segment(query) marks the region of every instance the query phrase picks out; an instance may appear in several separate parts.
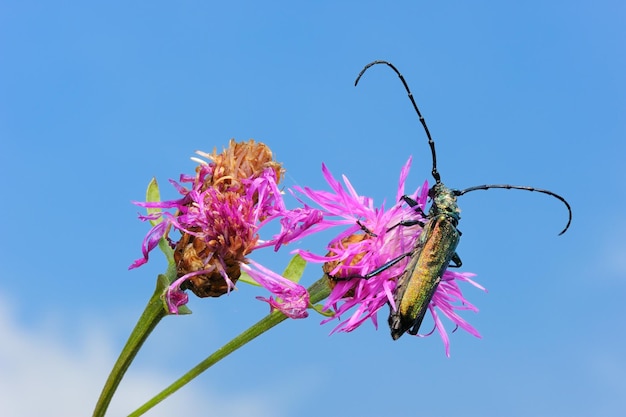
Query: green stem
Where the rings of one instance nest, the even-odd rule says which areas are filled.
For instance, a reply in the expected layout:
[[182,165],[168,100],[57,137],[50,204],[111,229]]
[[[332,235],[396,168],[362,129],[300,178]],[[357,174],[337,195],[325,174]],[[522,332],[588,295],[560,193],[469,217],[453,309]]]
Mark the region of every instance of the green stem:
[[[128,416],[133,417],[142,415],[157,404],[192,380],[213,365],[253,339],[285,320],[287,317],[279,311],[274,311],[224,345],[193,368],[135,411]],[[310,304],[314,304],[319,302],[328,297],[330,293],[326,278],[323,277],[309,287],[308,291],[310,295]]]
[[163,282],[164,276],[160,276],[157,282],[157,287],[128,339],[109,376],[103,388],[95,408],[93,415],[95,417],[100,417],[104,416],[114,394],[125,373],[141,347],[150,334],[163,317],[167,314],[160,296],[163,291]]

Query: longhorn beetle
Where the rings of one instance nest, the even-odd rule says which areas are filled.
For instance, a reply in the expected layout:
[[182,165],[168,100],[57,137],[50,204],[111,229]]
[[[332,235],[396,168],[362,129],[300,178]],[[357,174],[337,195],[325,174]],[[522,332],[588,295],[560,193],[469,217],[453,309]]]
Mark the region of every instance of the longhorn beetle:
[[452,261],[452,267],[459,267],[462,263],[456,252],[461,233],[457,228],[460,217],[460,211],[456,203],[457,197],[473,191],[495,188],[514,189],[539,192],[556,198],[565,204],[568,210],[569,216],[566,226],[558,235],[562,235],[570,227],[572,212],[569,203],[561,196],[551,191],[528,186],[519,186],[504,184],[494,184],[474,186],[462,190],[450,189],[442,183],[437,167],[435,144],[424,119],[403,76],[394,65],[386,61],[377,60],[366,65],[356,78],[355,87],[366,71],[371,67],[378,64],[384,64],[390,67],[399,77],[426,133],[432,156],[432,173],[435,183],[429,190],[428,195],[432,201],[430,209],[426,216],[416,202],[406,195],[401,198],[411,207],[415,207],[416,212],[427,217],[425,222],[414,220],[403,221],[393,226],[389,230],[399,226],[421,225],[423,229],[412,250],[386,263],[362,278],[369,279],[394,265],[409,256],[409,262],[398,280],[394,295],[396,310],[390,308],[389,324],[392,338],[396,340],[406,332],[413,335],[417,334],[430,302],[445,271]]

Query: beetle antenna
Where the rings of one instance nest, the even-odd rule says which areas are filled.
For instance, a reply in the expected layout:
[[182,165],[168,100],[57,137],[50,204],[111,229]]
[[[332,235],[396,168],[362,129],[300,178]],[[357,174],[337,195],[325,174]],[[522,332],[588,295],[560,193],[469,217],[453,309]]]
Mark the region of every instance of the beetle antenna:
[[572,219],[572,212],[570,204],[566,200],[565,198],[551,191],[543,189],[536,188],[528,186],[517,186],[505,184],[492,184],[490,185],[482,185],[470,187],[463,190],[455,190],[453,191],[456,196],[460,196],[469,192],[480,190],[486,190],[494,188],[526,190],[527,191],[537,192],[549,195],[556,198],[565,204],[568,210],[568,214],[569,216],[568,221],[565,227],[559,234],[560,235],[564,234],[568,229],[571,223]]
[[376,60],[366,65],[360,72],[355,81],[355,86],[357,86],[360,79],[367,70],[371,67],[378,64],[385,64],[391,68],[396,73],[400,79],[417,114],[427,136],[429,145],[431,150],[433,164],[432,169],[432,174],[437,184],[441,182],[437,167],[437,160],[436,156],[435,145],[428,128],[426,122],[417,105],[406,81],[403,76],[394,65],[387,61],[381,60]]

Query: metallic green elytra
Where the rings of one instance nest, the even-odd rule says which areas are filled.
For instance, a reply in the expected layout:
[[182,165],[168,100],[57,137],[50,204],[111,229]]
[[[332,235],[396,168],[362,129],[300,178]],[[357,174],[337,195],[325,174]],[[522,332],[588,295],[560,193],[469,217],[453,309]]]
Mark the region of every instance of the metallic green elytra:
[[[430,189],[428,195],[433,200],[425,222],[411,220],[403,221],[391,227],[421,225],[423,229],[412,250],[384,264],[362,278],[367,279],[380,273],[408,257],[409,261],[398,280],[394,294],[395,307],[390,305],[389,325],[392,337],[395,341],[406,332],[416,335],[444,273],[449,266],[460,267],[462,262],[456,252],[461,233],[457,228],[460,217],[460,211],[456,203],[457,197],[472,191],[498,188],[534,191],[552,196],[564,203],[568,210],[569,217],[566,226],[559,234],[563,234],[569,227],[572,219],[572,212],[569,203],[561,196],[548,190],[525,186],[519,186],[504,184],[492,184],[470,187],[463,190],[450,189],[442,183],[437,168],[435,145],[425,121],[404,78],[394,65],[386,61],[373,61],[364,67],[355,81],[355,87],[364,73],[371,67],[377,64],[384,64],[390,67],[399,77],[417,114],[426,134],[432,155],[432,174],[436,184]],[[418,213],[424,215],[422,209],[409,197],[403,195],[402,199]]]
[[417,334],[429,305],[443,274],[453,259],[456,267],[460,266],[460,260],[455,252],[460,239],[460,233],[457,229],[457,225],[460,218],[455,196],[451,190],[439,182],[432,189],[434,200],[428,215],[428,219],[411,253],[409,262],[398,280],[396,289],[394,293],[395,310],[391,308],[388,322],[390,327],[392,338],[396,340],[407,331],[411,334]]

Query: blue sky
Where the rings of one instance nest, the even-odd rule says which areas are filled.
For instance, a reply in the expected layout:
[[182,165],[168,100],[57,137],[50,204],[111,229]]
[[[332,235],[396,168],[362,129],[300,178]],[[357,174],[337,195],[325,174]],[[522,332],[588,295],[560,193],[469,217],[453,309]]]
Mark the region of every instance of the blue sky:
[[[425,137],[397,77],[387,67],[373,67],[356,89],[352,83],[363,66],[374,59],[390,60],[403,72],[436,140],[440,171],[445,184],[459,188],[488,183],[507,183],[548,188],[568,198],[575,216],[570,231],[557,237],[567,218],[561,203],[541,194],[495,190],[468,194],[460,199],[462,239],[458,249],[466,271],[473,271],[489,293],[465,286],[465,294],[481,311],[465,316],[483,335],[481,340],[459,331],[451,336],[451,359],[446,357],[439,337],[390,339],[383,310],[378,331],[368,323],[353,333],[328,336],[331,326],[320,326],[318,316],[284,323],[225,360],[146,415],[287,416],[341,415],[508,416],[623,416],[626,412],[624,307],[626,299],[625,182],[626,5],[618,1],[436,2],[251,2],[46,2],[0,2],[0,175],[5,238],[1,240],[0,307],[0,409],[3,415],[89,415],[112,363],[153,290],[156,275],[165,269],[158,256],[140,270],[127,271],[147,230],[130,200],[141,200],[149,179],[156,176],[169,198],[168,179],[193,170],[192,152],[224,147],[230,138],[259,140],[269,145],[288,171],[285,185],[325,186],[319,169],[323,161],[335,175],[346,174],[360,193],[391,204],[401,166],[411,154],[415,159],[408,183],[413,189],[430,177],[430,156]],[[165,318],[142,350],[113,402],[110,415],[124,415],[265,314],[268,306],[253,298],[264,293],[241,285],[238,292],[216,300],[190,299],[191,316]],[[280,271],[288,256],[268,253],[254,258]],[[305,284],[321,276],[314,264],[305,272]],[[313,239],[298,246],[320,251],[324,240]]]

